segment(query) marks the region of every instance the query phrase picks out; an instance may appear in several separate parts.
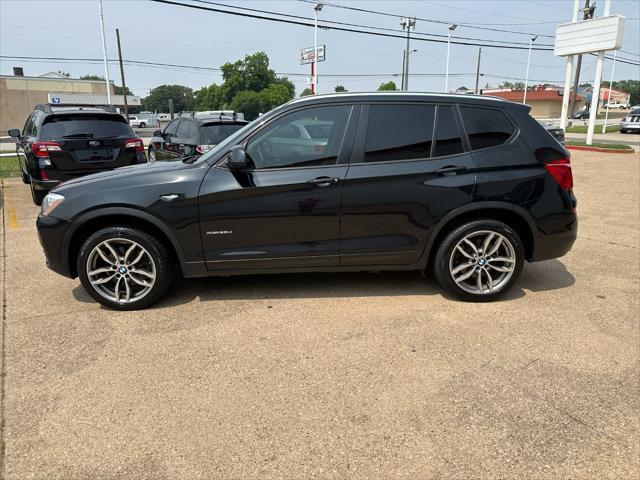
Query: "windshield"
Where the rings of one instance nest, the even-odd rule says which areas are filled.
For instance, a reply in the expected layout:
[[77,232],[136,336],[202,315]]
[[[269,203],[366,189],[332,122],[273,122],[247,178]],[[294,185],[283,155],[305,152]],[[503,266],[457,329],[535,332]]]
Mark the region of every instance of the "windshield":
[[201,137],[201,144],[212,145],[216,145],[220,143],[229,136],[242,128],[245,123],[227,124],[216,123],[206,124],[200,127]]
[[80,115],[73,115],[55,116],[47,118],[41,128],[40,139],[57,139],[78,136],[97,138],[125,136],[134,136],[131,129],[122,117],[110,115],[92,115],[82,114]]

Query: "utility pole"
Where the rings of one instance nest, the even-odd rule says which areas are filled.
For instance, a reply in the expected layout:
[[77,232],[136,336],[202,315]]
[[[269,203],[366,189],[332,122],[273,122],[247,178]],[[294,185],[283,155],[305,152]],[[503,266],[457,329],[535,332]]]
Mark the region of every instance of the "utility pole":
[[108,64],[107,55],[105,34],[104,27],[103,13],[102,4],[102,0],[98,0],[99,14],[99,18],[101,33],[103,54],[105,73],[105,80],[107,88],[107,96],[108,104],[111,105],[112,104],[111,97],[110,85]]
[[477,64],[476,77],[475,90],[475,94],[479,94],[480,93],[479,88],[480,70],[481,52],[481,47],[479,47],[478,53]]
[[[579,79],[581,70],[582,56],[580,53],[577,57],[576,68],[574,80],[573,91],[573,95],[570,99],[569,115],[574,113],[577,94],[577,90],[579,85]],[[593,18],[594,13],[596,6],[590,7],[590,0],[585,0],[583,11],[583,20],[587,20]]]
[[318,15],[322,9],[324,5],[322,2],[318,2],[314,7],[314,52],[313,61],[311,64],[311,73],[312,79],[311,92],[314,96],[317,92],[317,83],[318,78],[317,67],[318,50],[317,41]]
[[451,34],[457,27],[456,23],[451,25],[449,25],[448,29],[447,52],[446,61],[445,84],[445,93],[448,93],[448,88],[449,68],[450,50],[451,38]]
[[415,29],[416,21],[415,16],[414,18],[406,17],[402,17],[401,24],[402,28],[407,30],[406,44],[405,57],[405,65],[404,84],[402,90],[408,91],[409,75],[409,63],[410,41],[410,32],[411,28]]
[[121,44],[120,40],[119,29],[116,29],[117,44],[118,50],[119,61],[121,77],[123,91],[124,105],[125,116],[127,123],[129,122],[128,113],[128,108],[127,93],[123,64],[121,48]]

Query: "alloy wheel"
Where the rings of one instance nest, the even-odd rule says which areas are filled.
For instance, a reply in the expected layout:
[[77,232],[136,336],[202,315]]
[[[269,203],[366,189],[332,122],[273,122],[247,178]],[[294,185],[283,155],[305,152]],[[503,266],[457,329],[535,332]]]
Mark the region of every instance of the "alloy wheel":
[[452,251],[449,261],[449,271],[452,278],[459,287],[467,292],[478,295],[487,295],[501,290],[509,281],[516,267],[516,255],[514,247],[507,237],[494,231],[482,230],[468,234],[459,241]]
[[86,264],[86,274],[94,290],[105,299],[122,304],[132,303],[138,301],[147,295],[154,287],[156,280],[156,266],[149,252],[137,242],[123,238],[112,238],[104,241],[95,246],[89,254]]

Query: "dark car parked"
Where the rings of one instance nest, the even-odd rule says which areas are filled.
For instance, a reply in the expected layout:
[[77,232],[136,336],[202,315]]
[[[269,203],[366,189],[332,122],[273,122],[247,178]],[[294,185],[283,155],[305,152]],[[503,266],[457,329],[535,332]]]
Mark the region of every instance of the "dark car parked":
[[298,98],[263,115],[199,158],[129,167],[68,182],[47,195],[36,223],[49,267],[62,275],[79,279],[94,300],[116,309],[144,308],[160,298],[177,272],[186,277],[304,271],[433,270],[440,283],[453,294],[468,301],[496,300],[514,285],[526,261],[538,261],[562,256],[573,246],[578,228],[569,153],[530,115],[528,106],[480,96],[396,93],[342,94]]
[[112,107],[65,107],[53,108],[48,105],[37,105],[27,120],[21,133],[19,129],[12,129],[8,132],[10,136],[16,138],[16,148],[22,180],[30,186],[33,200],[36,205],[40,205],[48,191],[63,182],[73,178],[122,166],[145,163],[146,159],[142,140],[138,138],[122,116]]
[[185,156],[200,155],[206,153],[223,140],[243,127],[249,122],[231,116],[195,117],[193,111],[188,115],[179,117],[170,122],[163,131],[155,130],[148,149],[150,161],[156,161],[177,160]]
[[590,115],[590,111],[588,110],[582,110],[577,112],[576,112],[572,115],[571,116],[572,119],[589,119]]
[[558,127],[554,127],[552,124],[544,122],[540,122],[540,123],[559,143],[564,144],[565,142],[565,134],[564,129]]

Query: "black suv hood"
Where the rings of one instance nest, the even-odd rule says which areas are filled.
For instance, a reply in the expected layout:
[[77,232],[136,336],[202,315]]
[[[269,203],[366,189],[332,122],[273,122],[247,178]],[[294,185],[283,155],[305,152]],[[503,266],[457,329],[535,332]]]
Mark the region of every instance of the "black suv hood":
[[106,183],[116,182],[125,177],[129,179],[132,177],[141,177],[157,173],[174,171],[192,167],[193,165],[175,161],[173,162],[159,162],[147,163],[117,168],[112,170],[89,175],[70,180],[65,182],[53,190],[60,193],[76,186],[89,186],[94,187],[99,190],[101,186]]

